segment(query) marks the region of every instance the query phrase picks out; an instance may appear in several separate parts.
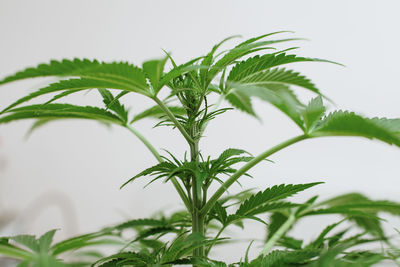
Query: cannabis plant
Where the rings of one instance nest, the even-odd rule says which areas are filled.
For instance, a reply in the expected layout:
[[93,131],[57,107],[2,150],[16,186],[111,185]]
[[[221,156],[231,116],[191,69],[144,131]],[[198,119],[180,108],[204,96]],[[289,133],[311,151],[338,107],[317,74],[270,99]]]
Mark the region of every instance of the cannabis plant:
[[[185,208],[170,214],[161,214],[151,218],[137,218],[90,233],[53,244],[53,237],[56,231],[52,230],[39,237],[22,235],[0,238],[0,254],[20,261],[19,266],[169,266],[183,264],[199,266],[370,266],[382,261],[397,260],[400,252],[393,243],[395,237],[387,235],[381,225],[381,212],[400,216],[400,204],[384,200],[372,200],[362,194],[350,193],[319,201],[316,196],[304,202],[293,202],[288,198],[301,191],[317,186],[320,182],[301,184],[285,184],[275,185],[257,192],[246,190],[237,194],[229,194],[228,190],[244,176],[249,176],[253,167],[285,148],[303,140],[331,136],[356,136],[374,139],[400,147],[400,119],[368,118],[349,111],[337,110],[329,113],[325,103],[330,101],[309,79],[298,72],[285,68],[289,64],[297,62],[314,62],[337,63],[325,60],[292,55],[293,47],[282,50],[274,48],[275,44],[294,41],[299,39],[272,39],[282,32],[275,32],[246,40],[229,49],[221,51],[220,46],[233,38],[228,38],[217,44],[206,54],[179,65],[167,52],[164,58],[146,61],[139,67],[126,62],[106,62],[86,59],[56,60],[20,71],[1,80],[0,85],[24,79],[55,76],[61,79],[15,101],[1,111],[0,124],[26,119],[34,119],[33,130],[53,121],[63,119],[86,119],[125,128],[141,141],[155,157],[156,164],[149,162],[148,168],[129,179],[120,187],[126,190],[137,179],[150,179],[149,183],[160,181],[173,185]],[[302,133],[274,146],[255,156],[239,148],[228,148],[216,157],[211,157],[199,145],[205,130],[213,119],[235,109],[257,118],[251,102],[253,98],[261,99],[281,111],[299,127]],[[232,243],[224,231],[231,226],[245,227],[245,220],[253,220],[265,225],[266,237],[256,258],[250,260],[248,252],[244,252],[240,261],[225,263],[209,257],[215,246]],[[186,140],[187,147],[182,147],[182,157],[156,148],[136,128],[137,120],[156,119],[156,127],[171,127]],[[340,220],[330,224],[320,233],[310,233],[315,239],[304,241],[290,235],[290,231],[297,222],[306,217],[315,216],[317,221],[325,214],[335,214]],[[86,90],[95,90],[102,98],[104,107],[82,106],[57,102],[65,97]],[[140,94],[152,100],[154,105],[143,111],[134,111],[136,115],[132,115],[123,98],[129,94]],[[292,89],[310,91],[314,97],[303,103]],[[27,105],[27,101],[52,94],[43,104]],[[100,244],[116,251],[110,255],[99,249]],[[228,101],[230,108],[220,108],[221,101]],[[128,235],[126,230],[135,231],[135,236]],[[259,248],[248,245],[253,252]]]

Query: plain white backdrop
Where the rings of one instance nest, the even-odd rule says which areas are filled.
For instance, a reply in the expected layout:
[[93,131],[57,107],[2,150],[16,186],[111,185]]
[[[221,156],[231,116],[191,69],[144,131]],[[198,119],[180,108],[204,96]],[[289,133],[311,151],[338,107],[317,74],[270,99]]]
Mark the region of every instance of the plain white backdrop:
[[[400,117],[399,52],[400,1],[288,1],[172,1],[38,0],[34,1],[0,0],[0,78],[23,68],[54,59],[71,58],[95,58],[106,61],[123,60],[139,65],[146,59],[164,56],[161,49],[169,50],[178,62],[206,54],[216,42],[230,35],[240,34],[245,38],[280,30],[290,30],[296,33],[284,37],[307,37],[310,41],[296,42],[294,46],[301,46],[297,53],[304,56],[324,58],[346,64],[345,68],[334,65],[315,63],[293,65],[295,69],[309,76],[324,93],[336,102],[337,108],[348,109],[370,116]],[[27,121],[0,126],[0,160],[4,166],[0,173],[0,212],[11,211],[18,213],[17,221],[1,234],[11,234],[25,232],[40,234],[49,229],[60,228],[58,238],[93,231],[128,218],[139,218],[153,214],[161,209],[171,212],[179,201],[170,184],[155,183],[143,190],[146,178],[119,191],[119,186],[130,177],[155,163],[152,156],[138,140],[124,129],[115,127],[108,129],[94,122],[72,120],[51,124],[37,131],[26,141],[24,137],[31,123]],[[323,198],[346,192],[357,191],[376,199],[388,199],[400,201],[400,149],[376,141],[354,138],[327,138],[299,143],[273,156],[274,164],[264,163],[251,171],[254,179],[242,178],[242,186],[262,189],[273,184],[323,181],[327,183],[298,196],[299,200],[318,194]],[[298,129],[284,116],[267,104],[254,101],[255,107],[263,121],[258,121],[242,113],[230,112],[211,123],[200,146],[203,154],[216,155],[228,147],[242,148],[256,154],[275,144],[299,133]],[[163,128],[151,129],[155,121],[139,122],[138,127],[159,149],[164,148],[183,156],[185,145],[178,132]],[[48,78],[14,83],[0,87],[0,108],[45,84]],[[317,235],[316,229],[330,222],[330,216],[304,222],[295,232],[300,236]],[[150,101],[133,94],[124,99],[136,114],[150,105]],[[102,104],[95,91],[85,94],[80,94],[67,99],[78,104]],[[247,244],[247,240],[235,246],[235,256],[230,256],[221,250],[224,259],[238,260]],[[251,223],[246,231],[246,239],[260,238],[262,228]],[[400,227],[400,219],[390,218],[386,228]],[[305,98],[304,90],[298,89],[298,94]],[[231,191],[240,190],[236,185]]]

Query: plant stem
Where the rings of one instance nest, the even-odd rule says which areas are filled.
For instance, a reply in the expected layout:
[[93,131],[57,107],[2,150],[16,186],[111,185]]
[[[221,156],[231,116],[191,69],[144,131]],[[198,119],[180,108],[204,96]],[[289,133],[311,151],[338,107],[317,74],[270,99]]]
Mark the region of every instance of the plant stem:
[[[192,197],[193,201],[192,216],[192,233],[197,234],[204,236],[204,216],[200,212],[203,204],[202,201],[202,186],[198,183],[197,178],[194,174],[192,177]],[[194,123],[191,131],[191,135],[194,140],[197,140],[190,144],[191,160],[193,162],[199,163],[199,155],[198,140],[194,138],[197,134],[197,130]],[[193,256],[195,257],[204,258],[204,247],[201,246],[193,250]]]
[[155,96],[156,97],[153,97],[154,100],[166,114],[171,120],[178,129],[182,134],[188,142],[189,144],[194,142],[192,138],[187,132],[179,121],[178,122],[176,118],[173,114],[168,108],[160,99]]
[[127,125],[126,128],[130,131],[137,137],[138,137],[141,142],[145,145],[157,160],[159,163],[163,162],[163,160],[158,152],[150,142],[139,132],[136,129],[129,125]]
[[203,207],[200,213],[204,215],[209,211],[228,188],[250,169],[269,156],[295,143],[305,139],[310,138],[306,135],[302,135],[292,138],[273,147],[260,154],[247,163],[233,174],[233,175],[224,182]]
[[[163,159],[154,147],[143,135],[130,125],[126,125],[126,128],[134,134],[149,150],[157,160],[159,163],[163,162]],[[170,179],[179,195],[184,203],[185,206],[189,212],[190,212],[192,208],[189,200],[183,189],[175,177],[173,177]]]
[[281,225],[281,227],[274,233],[272,237],[268,240],[263,249],[260,253],[260,255],[265,256],[268,254],[275,244],[289,229],[296,221],[296,217],[294,213],[295,212],[291,213],[285,223]]

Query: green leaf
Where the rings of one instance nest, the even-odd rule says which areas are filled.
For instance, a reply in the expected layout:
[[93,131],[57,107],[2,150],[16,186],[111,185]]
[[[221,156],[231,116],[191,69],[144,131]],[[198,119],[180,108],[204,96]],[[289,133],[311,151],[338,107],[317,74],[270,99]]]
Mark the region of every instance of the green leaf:
[[125,266],[128,264],[132,266],[143,266],[141,267],[149,266],[148,264],[149,262],[147,257],[139,253],[133,252],[120,252],[101,259],[95,262],[92,266],[106,267],[110,267]]
[[37,119],[31,126],[29,130],[27,132],[25,136],[27,138],[29,138],[33,132],[47,124],[57,119]]
[[53,83],[48,86],[38,90],[26,96],[19,99],[1,111],[3,113],[8,110],[14,107],[37,97],[43,95],[55,92],[64,91],[64,92],[50,100],[51,102],[67,95],[73,93],[88,89],[97,88],[112,88],[123,89],[122,86],[119,86],[111,82],[100,80],[91,79],[85,78],[80,79],[76,79],[62,80],[56,83]]
[[[230,50],[210,68],[208,75],[208,83],[211,82],[214,77],[221,71],[233,63],[237,60],[247,55],[260,50],[269,49],[275,49],[271,47],[267,47],[267,45],[283,42],[298,40],[301,40],[298,38],[290,38],[286,39],[281,39],[277,40],[265,41],[256,42],[255,39],[251,39],[240,44]],[[268,35],[264,35],[265,38]]]
[[25,106],[20,108],[16,108],[9,111],[10,115],[6,115],[0,118],[0,123],[6,123],[17,120],[26,119],[62,119],[73,118],[88,119],[95,120],[103,122],[119,124],[120,125],[124,125],[124,123],[120,118],[113,114],[103,109],[95,107],[85,106],[79,106],[67,104],[48,104],[46,105],[35,105]]
[[146,169],[133,177],[123,184],[120,188],[122,188],[126,186],[129,183],[140,177],[150,175],[160,175],[159,178],[167,176],[170,173],[174,170],[175,170],[177,166],[169,162],[162,162],[158,164],[147,169]]
[[50,249],[51,244],[53,240],[53,238],[57,230],[51,230],[42,235],[38,240],[39,248],[40,246],[40,251],[43,253],[48,253]]
[[204,68],[203,66],[193,64],[198,61],[203,57],[198,57],[178,66],[173,67],[170,71],[164,74],[161,78],[159,84],[159,88],[161,88],[165,85],[169,84],[173,80],[181,75],[189,72],[194,70],[198,70]]
[[32,259],[34,256],[34,254],[25,250],[7,243],[8,244],[0,243],[0,255],[3,255],[7,257],[14,258],[12,259],[28,260]]
[[260,257],[250,263],[249,267],[285,267],[302,265],[308,262],[320,253],[320,250],[312,249],[305,249],[301,250],[292,251],[288,250],[286,251],[280,250],[275,250],[271,252],[267,255],[263,257]]
[[291,85],[302,87],[320,95],[321,93],[309,79],[299,73],[292,70],[287,70],[283,68],[273,68],[275,69],[270,69],[247,76],[240,80],[232,82],[228,82],[227,84],[230,88],[234,88],[238,86],[242,87],[253,86],[263,87],[267,87],[272,84],[273,85],[279,84],[288,86]]
[[[400,204],[398,203],[382,200],[384,201],[374,201],[370,200],[368,201],[360,202],[343,204],[341,205],[336,205],[331,208],[334,210],[354,210],[361,211],[369,213],[373,213],[384,212],[389,213],[393,215],[400,215]],[[329,210],[329,207],[328,209],[325,210]]]
[[301,110],[304,105],[300,102],[295,94],[290,90],[288,86],[281,84],[272,84],[265,86],[261,86],[245,85],[237,84],[234,89],[231,89],[228,94],[228,98],[232,93],[239,93],[248,97],[256,97],[260,99],[270,103],[284,113],[290,118],[302,129],[304,129],[304,124],[303,120],[301,116]]
[[273,211],[282,210],[294,207],[299,206],[298,204],[287,202],[275,202],[271,203],[265,203],[255,206],[248,210],[245,210],[241,209],[242,207],[241,205],[236,213],[236,215],[245,216],[253,216],[264,213]]
[[323,104],[321,95],[317,97],[312,99],[309,103],[304,110],[302,114],[307,131],[308,130],[312,129],[315,124],[320,120],[325,113],[326,109]]
[[[156,106],[151,107],[138,114],[134,116],[130,123],[136,122],[144,118],[148,118],[149,117],[158,119],[163,117],[166,116],[165,112],[162,110],[160,106],[156,105]],[[185,108],[177,106],[168,106],[168,109],[176,116],[186,115],[186,111]]]
[[323,229],[323,230],[316,239],[309,243],[306,247],[307,248],[319,248],[324,245],[323,244],[326,239],[327,234],[328,234],[335,228],[345,220],[341,220],[341,221],[329,225]]
[[149,95],[149,90],[144,73],[141,69],[125,62],[111,62],[113,63],[98,62],[97,60],[79,59],[69,60],[65,59],[61,61],[52,60],[49,64],[41,64],[34,68],[28,68],[13,75],[7,77],[0,81],[0,85],[10,82],[29,78],[55,76],[67,77],[70,76],[77,76],[81,78],[87,78],[93,80],[101,81],[118,85],[117,89],[122,89],[140,93],[145,95]]
[[36,236],[30,235],[19,235],[15,236],[9,237],[9,239],[14,241],[19,244],[24,246],[30,249],[34,252],[39,253],[40,251],[40,247],[38,242],[35,237]]
[[286,184],[276,185],[258,193],[252,196],[242,203],[236,213],[236,214],[241,215],[248,215],[263,209],[263,207],[271,202],[279,200],[292,196],[292,195],[322,183],[309,183],[307,184],[299,184],[295,185],[291,184],[285,185]]
[[244,93],[237,90],[231,90],[225,97],[228,102],[234,107],[238,109],[251,115],[256,117],[256,115],[253,109],[250,97],[248,96]]
[[[113,95],[109,90],[105,89],[98,89],[103,98],[103,101],[107,108],[113,111],[126,123],[128,119],[128,112],[126,108],[119,102],[118,98],[113,96]],[[126,91],[125,91],[121,93],[128,92]]]
[[144,72],[150,81],[152,85],[154,91],[154,95],[157,95],[158,91],[162,88],[160,87],[159,86],[160,80],[163,75],[163,73],[164,67],[168,58],[169,57],[166,57],[160,60],[153,60],[145,61],[142,66]]
[[122,230],[129,228],[133,228],[141,226],[165,226],[168,224],[165,220],[149,219],[133,219],[135,220],[130,220],[121,224],[117,225],[118,226],[113,227],[113,229]]
[[359,136],[371,139],[375,138],[381,141],[398,146],[400,146],[400,119],[373,118],[371,119],[363,117],[352,112],[344,111],[339,111],[331,113],[320,121],[317,124],[314,129],[310,134],[311,137],[330,136]]
[[293,55],[288,55],[285,53],[275,53],[271,54],[268,54],[261,56],[258,55],[254,57],[250,58],[235,65],[230,72],[227,81],[240,81],[245,79],[248,77],[267,70],[273,67],[296,62],[332,62],[330,61],[319,59],[300,57]]
[[235,36],[231,36],[226,38],[214,46],[210,52],[205,56],[201,63],[202,66],[207,67],[207,68],[200,69],[199,76],[203,84],[206,82],[208,70],[209,70],[208,67],[210,67],[214,60],[214,55],[217,50],[221,45],[227,41],[240,36],[236,35]]
[[106,229],[107,230],[103,230],[96,232],[82,235],[73,237],[62,241],[53,245],[51,249],[53,255],[58,255],[64,253],[68,251],[73,251],[78,249],[81,248],[98,244],[99,238],[102,238],[110,235],[110,231]]

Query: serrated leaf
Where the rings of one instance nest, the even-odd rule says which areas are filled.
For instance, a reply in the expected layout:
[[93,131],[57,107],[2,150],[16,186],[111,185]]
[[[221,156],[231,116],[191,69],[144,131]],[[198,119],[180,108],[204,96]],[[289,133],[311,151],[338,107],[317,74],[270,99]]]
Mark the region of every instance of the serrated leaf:
[[1,111],[3,113],[8,110],[14,107],[30,100],[37,97],[47,94],[55,92],[64,91],[62,94],[58,95],[51,100],[51,102],[62,97],[67,95],[73,93],[88,89],[97,88],[111,88],[122,89],[122,85],[121,88],[112,82],[105,81],[85,78],[80,79],[76,79],[62,80],[58,82],[50,84],[49,86],[45,87],[33,92],[26,96],[19,99]]
[[218,44],[214,45],[212,49],[204,58],[201,63],[202,66],[207,67],[207,68],[201,69],[200,68],[199,75],[200,79],[202,82],[204,84],[207,78],[208,68],[213,63],[215,53],[220,46],[227,41],[237,37],[240,37],[236,35],[235,36],[231,36],[224,39],[220,42]]
[[40,251],[39,243],[38,242],[35,237],[36,236],[30,235],[19,235],[15,236],[9,237],[9,239],[14,241],[19,244],[24,246],[30,249],[34,252],[39,253]]
[[73,118],[97,120],[98,121],[118,124],[120,125],[124,125],[124,123],[120,118],[113,114],[103,109],[95,107],[87,106],[79,106],[68,104],[49,104],[45,105],[34,105],[26,106],[10,110],[5,114],[11,113],[10,115],[6,115],[0,118],[0,123],[6,123],[17,120],[26,119],[62,119]]
[[253,109],[250,97],[245,94],[245,93],[235,90],[231,90],[225,97],[226,100],[234,107],[255,117],[257,117]]
[[129,183],[140,177],[149,175],[158,174],[156,175],[160,174],[161,175],[160,178],[166,176],[174,170],[177,166],[169,162],[161,162],[161,163],[146,169],[138,174],[131,178],[123,184],[120,188],[122,188],[126,186]]
[[300,57],[293,55],[288,55],[285,53],[275,53],[271,54],[267,54],[262,56],[256,56],[240,62],[233,67],[228,76],[227,81],[240,81],[251,75],[257,74],[273,67],[296,62],[330,62],[330,61],[319,59]]
[[273,105],[288,116],[291,119],[302,129],[304,129],[304,124],[303,120],[301,116],[301,110],[304,106],[299,100],[295,94],[290,90],[288,86],[281,84],[270,84],[265,86],[261,86],[247,85],[236,84],[234,89],[230,90],[228,95],[229,97],[232,93],[239,93],[248,97],[256,97]]
[[143,71],[139,68],[125,62],[114,62],[110,63],[100,62],[96,60],[80,59],[69,60],[65,59],[61,61],[52,60],[49,64],[40,64],[36,67],[28,68],[13,75],[7,77],[0,81],[0,85],[10,82],[28,78],[55,76],[67,77],[68,76],[76,76],[115,84],[119,84],[117,89],[122,89],[141,93],[149,96],[149,89]]
[[[107,109],[109,109],[113,111],[126,123],[128,119],[128,112],[124,106],[120,102],[117,97],[114,97],[112,93],[109,90],[105,89],[98,89],[99,93],[102,95],[104,104],[106,105]],[[122,93],[126,92],[127,94],[127,91],[123,91]]]
[[120,252],[101,259],[95,262],[92,266],[105,267],[110,267],[123,266],[127,264],[130,264],[136,266],[149,266],[146,264],[150,263],[147,257],[139,253],[133,252]]
[[290,41],[299,40],[299,38],[289,38],[285,39],[266,41],[262,41],[258,42],[254,41],[244,42],[238,45],[229,51],[210,68],[208,76],[208,82],[211,82],[214,77],[221,71],[233,63],[237,60],[245,56],[254,52],[266,49],[275,49],[267,46],[272,44]]
[[328,136],[359,136],[371,139],[377,139],[384,142],[398,146],[400,146],[400,119],[373,118],[371,119],[363,117],[352,112],[344,111],[339,110],[331,113],[320,121],[318,123],[310,134],[311,137]]
[[320,250],[312,249],[305,249],[301,250],[297,250],[293,251],[287,250],[288,251],[279,250],[275,250],[263,257],[260,257],[250,263],[249,267],[287,267],[295,265],[307,263],[309,261],[320,253]]
[[299,192],[307,189],[316,185],[320,184],[322,183],[310,183],[306,184],[299,184],[295,185],[291,184],[285,185],[286,184],[276,185],[265,190],[261,191],[247,199],[238,209],[236,213],[238,215],[244,215],[251,214],[271,202],[281,200],[285,198],[289,197]]
[[238,81],[233,82],[228,84],[232,89],[238,86],[242,87],[251,86],[263,87],[267,87],[272,84],[273,85],[278,84],[287,86],[292,85],[302,87],[320,95],[321,93],[309,79],[299,73],[292,70],[287,70],[284,68],[276,68],[272,69],[268,69],[265,71],[253,74],[246,77]]

